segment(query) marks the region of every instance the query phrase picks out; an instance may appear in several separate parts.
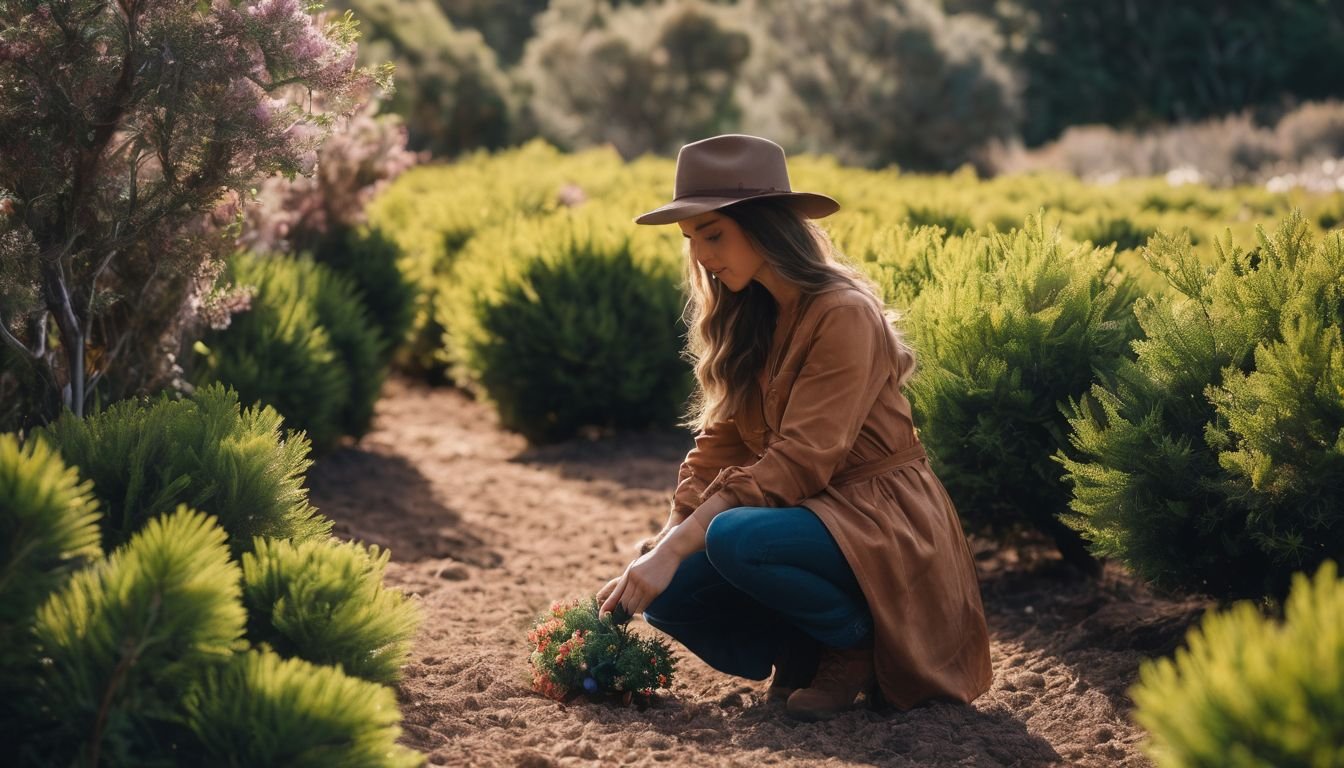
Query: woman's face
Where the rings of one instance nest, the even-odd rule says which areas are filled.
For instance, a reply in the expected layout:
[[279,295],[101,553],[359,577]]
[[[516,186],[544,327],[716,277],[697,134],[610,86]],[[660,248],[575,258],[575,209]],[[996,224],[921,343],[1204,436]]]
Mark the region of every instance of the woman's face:
[[768,268],[764,259],[744,234],[736,222],[717,211],[711,211],[677,222],[689,242],[690,254],[702,267],[717,277],[725,287],[734,292],[740,292],[754,279],[763,268]]

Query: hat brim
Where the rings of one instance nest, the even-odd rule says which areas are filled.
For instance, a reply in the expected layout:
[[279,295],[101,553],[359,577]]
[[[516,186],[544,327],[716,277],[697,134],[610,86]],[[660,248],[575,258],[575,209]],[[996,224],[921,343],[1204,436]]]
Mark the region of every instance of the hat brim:
[[672,202],[638,216],[633,220],[638,224],[652,225],[673,223],[708,212],[746,201],[771,198],[779,199],[809,218],[822,218],[838,211],[840,207],[838,202],[828,196],[806,192],[768,192],[744,197],[710,197],[706,196],[686,197]]

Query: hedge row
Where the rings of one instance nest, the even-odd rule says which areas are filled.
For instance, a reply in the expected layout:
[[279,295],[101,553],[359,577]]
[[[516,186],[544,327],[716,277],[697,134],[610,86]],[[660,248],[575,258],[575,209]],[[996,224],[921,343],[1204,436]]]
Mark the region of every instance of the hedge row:
[[[1292,574],[1341,554],[1335,435],[1344,406],[1332,362],[1340,321],[1334,293],[1340,234],[1319,234],[1337,199],[1250,189],[1218,190],[1139,179],[1100,187],[1046,174],[979,181],[970,172],[934,178],[845,168],[826,158],[792,158],[793,186],[835,193],[844,210],[826,223],[838,245],[901,309],[921,367],[907,389],[922,437],[968,528],[997,535],[1026,526],[1050,532],[1070,559],[1088,566],[1089,555],[1118,558],[1159,585],[1227,596],[1284,594]],[[678,367],[680,234],[675,227],[638,227],[629,218],[662,202],[673,164],[655,157],[624,164],[611,150],[565,155],[539,143],[518,150],[407,172],[370,209],[371,221],[399,243],[402,265],[422,287],[412,356],[495,402],[504,423],[538,441],[565,438],[584,426],[671,425],[688,382],[685,364]],[[1261,224],[1276,218],[1279,234],[1266,235]]]
[[189,400],[125,401],[82,421],[69,416],[21,441],[11,434],[0,435],[0,607],[0,732],[15,748],[14,765],[119,764],[402,766],[421,764],[421,756],[396,744],[399,716],[393,688],[418,622],[419,606],[381,585],[388,554],[330,538],[330,524],[309,505],[301,478],[308,465],[308,442],[300,433],[280,433],[280,416],[270,408],[240,409],[236,393],[213,384]]

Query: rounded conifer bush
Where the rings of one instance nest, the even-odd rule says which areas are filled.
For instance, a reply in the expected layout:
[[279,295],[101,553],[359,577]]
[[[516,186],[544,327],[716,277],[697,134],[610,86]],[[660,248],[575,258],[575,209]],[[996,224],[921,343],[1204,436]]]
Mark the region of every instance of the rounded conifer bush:
[[637,254],[629,239],[561,227],[548,228],[531,242],[532,252],[514,256],[506,268],[461,269],[466,285],[447,300],[454,303],[441,314],[451,356],[497,408],[502,424],[538,442],[558,441],[574,435],[581,427],[640,428],[673,424],[689,391],[689,368],[680,357],[682,295],[674,262],[654,260]]
[[153,519],[185,504],[217,517],[235,554],[250,548],[254,535],[301,540],[326,538],[332,524],[310,505],[302,477],[310,465],[308,441],[300,434],[281,432],[281,416],[270,407],[241,408],[236,393],[214,383],[184,400],[120,401],[102,412],[80,419],[69,413],[36,434],[60,450],[65,460],[78,467],[79,476],[89,481],[104,513],[100,520],[105,547],[117,547]]
[[1242,601],[1226,611],[1207,615],[1172,659],[1149,660],[1141,666],[1139,683],[1130,691],[1136,706],[1135,719],[1152,734],[1146,749],[1160,768],[1250,768],[1254,766],[1336,766],[1344,755],[1344,621],[1344,580],[1339,579],[1334,561],[1326,561],[1310,579],[1305,573],[1295,574],[1282,623],[1265,619],[1250,601]]
[[383,344],[378,327],[370,320],[352,281],[305,256],[294,258],[281,256],[263,257],[242,251],[229,260],[228,278],[237,284],[256,286],[250,308],[234,316],[228,328],[206,334],[194,378],[199,382],[219,381],[237,390],[242,402],[269,404],[283,415],[287,426],[305,431],[317,452],[331,449],[341,435],[361,436],[367,430],[384,374]]
[[1141,299],[1134,308],[1144,336],[1133,344],[1138,356],[1070,405],[1071,442],[1080,458],[1059,457],[1073,486],[1072,512],[1064,519],[1092,541],[1095,553],[1115,557],[1158,586],[1196,591],[1221,597],[1284,596],[1294,572],[1312,569],[1327,559],[1344,559],[1344,345],[1344,233],[1334,232],[1318,242],[1300,212],[1291,214],[1272,237],[1260,229],[1258,247],[1246,252],[1227,237],[1215,244],[1216,260],[1206,267],[1194,253],[1188,238],[1158,233],[1144,251],[1145,258],[1168,281],[1171,291]]
[[1131,308],[1138,291],[1130,280],[1113,269],[1113,250],[1066,245],[1058,231],[1048,231],[1041,217],[1029,218],[1024,228],[1005,234],[966,236],[942,252],[933,276],[910,307],[910,329],[920,366],[908,385],[921,441],[928,447],[940,477],[969,528],[1001,534],[1024,524],[1052,534],[1067,559],[1090,566],[1088,554],[1077,534],[1056,518],[1068,510],[1069,491],[1052,456],[1067,444],[1068,424],[1059,404],[1086,391],[1097,373],[1114,369],[1136,332]]
[[249,613],[248,638],[255,644],[265,644],[285,658],[296,657],[318,664],[340,666],[347,674],[380,683],[395,683],[410,650],[410,640],[419,622],[419,608],[400,591],[383,589],[382,580],[391,552],[350,542],[331,540],[298,542],[258,539],[253,551],[242,556],[243,599]]

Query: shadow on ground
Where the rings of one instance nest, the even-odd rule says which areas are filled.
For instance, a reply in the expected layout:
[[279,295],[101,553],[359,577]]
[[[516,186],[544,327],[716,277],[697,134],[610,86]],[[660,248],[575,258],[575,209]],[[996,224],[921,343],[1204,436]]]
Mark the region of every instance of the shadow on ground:
[[391,549],[397,561],[414,562],[429,559],[449,559],[483,568],[493,568],[500,564],[502,557],[463,521],[460,514],[437,499],[429,480],[404,457],[353,447],[343,447],[317,461],[306,475],[311,502],[321,513],[335,520],[334,533],[342,538],[353,539]]
[[667,491],[674,484],[679,465],[694,443],[692,434],[682,430],[651,430],[640,432],[624,432],[598,440],[577,439],[550,445],[531,446],[512,458],[513,462],[540,468],[549,468],[570,479],[585,481],[599,480],[614,483],[629,489]]

